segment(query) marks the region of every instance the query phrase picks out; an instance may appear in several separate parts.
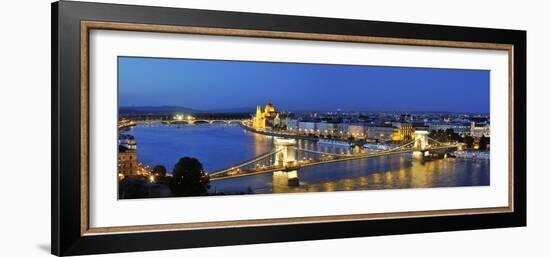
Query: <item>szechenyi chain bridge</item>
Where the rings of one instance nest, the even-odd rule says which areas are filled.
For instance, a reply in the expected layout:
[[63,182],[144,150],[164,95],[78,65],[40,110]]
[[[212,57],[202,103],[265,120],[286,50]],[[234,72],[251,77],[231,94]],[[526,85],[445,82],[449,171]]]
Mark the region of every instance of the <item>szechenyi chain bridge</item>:
[[[220,170],[207,172],[209,174],[212,181],[229,179],[268,173],[273,173],[273,179],[280,182],[286,180],[290,186],[299,184],[298,170],[301,168],[337,162],[341,162],[390,155],[408,153],[412,153],[414,158],[420,159],[435,156],[446,156],[447,153],[461,148],[462,144],[448,144],[442,143],[429,137],[427,131],[415,131],[415,139],[387,150],[373,151],[369,151],[362,153],[353,153],[342,154],[317,151],[301,148],[296,146],[296,139],[275,138],[275,149],[269,152]],[[301,153],[309,154],[311,157],[300,160],[296,158],[297,153]],[[267,164],[259,164],[267,160]]]

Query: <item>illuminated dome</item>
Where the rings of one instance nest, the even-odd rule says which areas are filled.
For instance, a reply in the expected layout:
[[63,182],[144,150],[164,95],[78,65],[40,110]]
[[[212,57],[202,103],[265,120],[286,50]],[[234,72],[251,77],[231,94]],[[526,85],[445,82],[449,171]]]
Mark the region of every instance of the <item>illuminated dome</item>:
[[264,112],[267,113],[272,113],[276,112],[275,108],[273,106],[270,102],[268,102],[265,107]]

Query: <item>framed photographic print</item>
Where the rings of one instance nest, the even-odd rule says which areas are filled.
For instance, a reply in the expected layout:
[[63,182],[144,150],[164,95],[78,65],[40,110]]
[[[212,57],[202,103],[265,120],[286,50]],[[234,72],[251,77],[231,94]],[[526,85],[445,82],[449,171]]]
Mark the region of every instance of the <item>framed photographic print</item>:
[[52,6],[52,254],[71,255],[353,237],[522,226],[526,225],[526,112],[526,31],[338,19],[61,1]]

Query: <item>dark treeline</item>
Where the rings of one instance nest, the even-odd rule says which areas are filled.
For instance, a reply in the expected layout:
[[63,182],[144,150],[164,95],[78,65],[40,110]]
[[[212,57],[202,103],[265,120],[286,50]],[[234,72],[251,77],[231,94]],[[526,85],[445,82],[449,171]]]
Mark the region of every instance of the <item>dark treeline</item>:
[[[465,143],[468,148],[472,148],[476,140],[474,137],[467,135],[461,136],[452,129],[447,129],[445,130],[434,130],[430,131],[429,137],[430,137],[438,141],[447,143],[448,142],[458,142]],[[483,136],[478,139],[478,150],[486,150],[488,145],[490,142],[490,138]]]
[[247,113],[199,113],[191,115],[197,119],[244,119],[251,118],[251,114]]
[[[208,190],[210,187],[210,177],[205,172],[202,164],[198,159],[190,157],[181,157],[173,168],[171,176],[166,176],[167,172],[167,167],[160,165],[155,165],[150,176],[146,176],[142,175],[126,177],[119,181],[118,192],[120,199],[131,199],[155,197],[163,197],[160,192],[162,186],[168,187],[172,196],[199,196],[208,195]],[[150,179],[154,176],[154,180]]]

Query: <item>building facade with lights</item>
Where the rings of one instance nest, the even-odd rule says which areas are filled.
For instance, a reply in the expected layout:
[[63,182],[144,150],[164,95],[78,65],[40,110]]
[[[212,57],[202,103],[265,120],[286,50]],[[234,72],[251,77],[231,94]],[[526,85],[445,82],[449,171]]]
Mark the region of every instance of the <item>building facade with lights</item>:
[[368,139],[375,140],[379,142],[382,142],[390,140],[398,141],[403,139],[403,137],[401,133],[400,134],[400,129],[392,126],[371,126],[373,127],[368,127],[367,130]]
[[479,125],[474,122],[471,122],[470,132],[472,137],[477,138],[479,138],[483,136],[486,137],[490,137],[490,124],[485,124],[478,126]]
[[119,135],[118,159],[118,174],[125,176],[133,176],[138,175],[137,150],[136,142],[134,137],[130,135]]
[[263,111],[262,111],[260,106],[257,106],[256,113],[253,120],[253,127],[256,129],[265,129],[270,126],[273,125],[273,120],[277,119],[281,120],[278,117],[278,113],[274,106],[270,103],[268,102],[265,107]]

